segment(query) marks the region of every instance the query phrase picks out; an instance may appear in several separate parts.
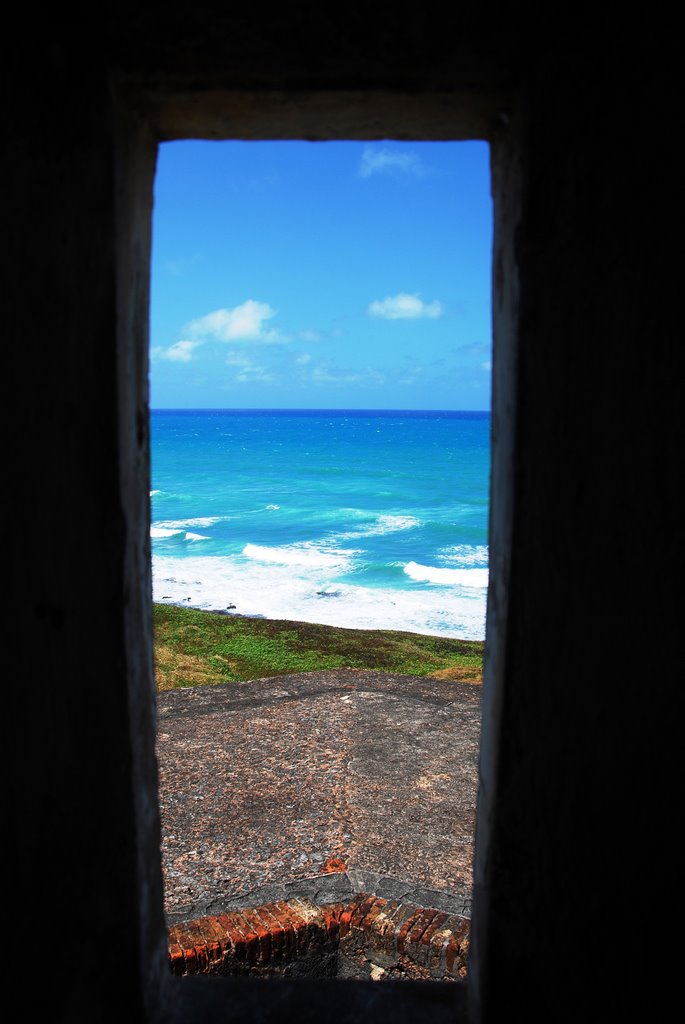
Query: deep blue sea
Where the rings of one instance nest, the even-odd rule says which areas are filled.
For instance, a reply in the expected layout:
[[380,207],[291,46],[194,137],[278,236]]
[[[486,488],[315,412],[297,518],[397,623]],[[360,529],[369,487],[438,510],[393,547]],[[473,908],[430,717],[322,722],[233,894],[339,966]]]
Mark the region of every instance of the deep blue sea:
[[348,627],[397,629],[469,639],[484,639],[488,559],[490,416],[486,413],[463,412],[158,410],[151,413],[152,463],[152,555],[154,600],[245,615],[323,623]]

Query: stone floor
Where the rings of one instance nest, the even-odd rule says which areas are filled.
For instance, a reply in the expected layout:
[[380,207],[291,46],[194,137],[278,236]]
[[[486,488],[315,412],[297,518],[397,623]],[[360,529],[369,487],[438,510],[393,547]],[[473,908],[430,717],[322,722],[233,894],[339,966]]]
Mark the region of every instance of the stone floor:
[[301,894],[320,903],[346,899],[351,892],[369,892],[455,913],[469,914],[478,763],[481,689],[475,685],[352,669],[326,671],[158,693],[158,750],[166,915],[170,923]]

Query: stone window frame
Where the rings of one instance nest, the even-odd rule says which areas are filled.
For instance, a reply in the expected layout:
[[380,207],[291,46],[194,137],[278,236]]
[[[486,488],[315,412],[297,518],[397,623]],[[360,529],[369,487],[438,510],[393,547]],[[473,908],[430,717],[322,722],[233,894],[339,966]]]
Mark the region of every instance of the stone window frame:
[[[491,442],[490,561],[474,875],[474,905],[469,977],[466,985],[431,986],[431,994],[408,983],[334,982],[346,986],[343,998],[348,1011],[359,1022],[385,1012],[391,1020],[433,1021],[460,1018],[467,1000],[475,1020],[479,1016],[483,953],[488,936],[488,854],[496,797],[498,731],[506,650],[516,396],[517,284],[515,245],[521,190],[513,112],[500,97],[421,93],[412,95],[380,92],[255,93],[236,91],[188,95],[130,87],[118,95],[116,166],[117,238],[117,330],[121,493],[127,525],[125,618],[129,660],[128,677],[137,844],[139,931],[144,997],[150,1019],[202,1020],[210,1014],[247,1016],[263,1004],[304,1019],[330,1005],[330,981],[258,981],[250,979],[172,979],[168,971],[162,891],[157,782],[154,748],[154,686],[149,491],[150,469],[149,437],[148,346],[152,200],[157,146],[163,142],[183,139],[286,140],[338,140],[485,141],[490,145],[494,228],[492,259],[492,427]],[[272,985],[283,986],[274,1001]]]

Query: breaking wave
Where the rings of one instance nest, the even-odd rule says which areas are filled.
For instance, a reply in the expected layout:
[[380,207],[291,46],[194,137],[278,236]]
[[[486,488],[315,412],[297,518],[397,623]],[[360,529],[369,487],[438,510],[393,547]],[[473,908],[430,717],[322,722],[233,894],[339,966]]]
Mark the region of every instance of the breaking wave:
[[434,584],[480,588],[485,588],[488,584],[488,569],[481,569],[445,568],[422,565],[412,561],[404,566],[404,573],[417,582],[425,582]]

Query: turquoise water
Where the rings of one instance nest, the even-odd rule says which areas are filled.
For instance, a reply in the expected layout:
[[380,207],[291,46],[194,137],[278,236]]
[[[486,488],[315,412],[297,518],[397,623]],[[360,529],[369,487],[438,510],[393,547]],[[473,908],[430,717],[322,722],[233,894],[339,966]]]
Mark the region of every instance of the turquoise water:
[[486,413],[463,412],[158,410],[151,413],[153,600],[237,613],[362,628],[388,628],[474,639],[484,638],[488,556],[487,541],[490,435],[490,416]]

